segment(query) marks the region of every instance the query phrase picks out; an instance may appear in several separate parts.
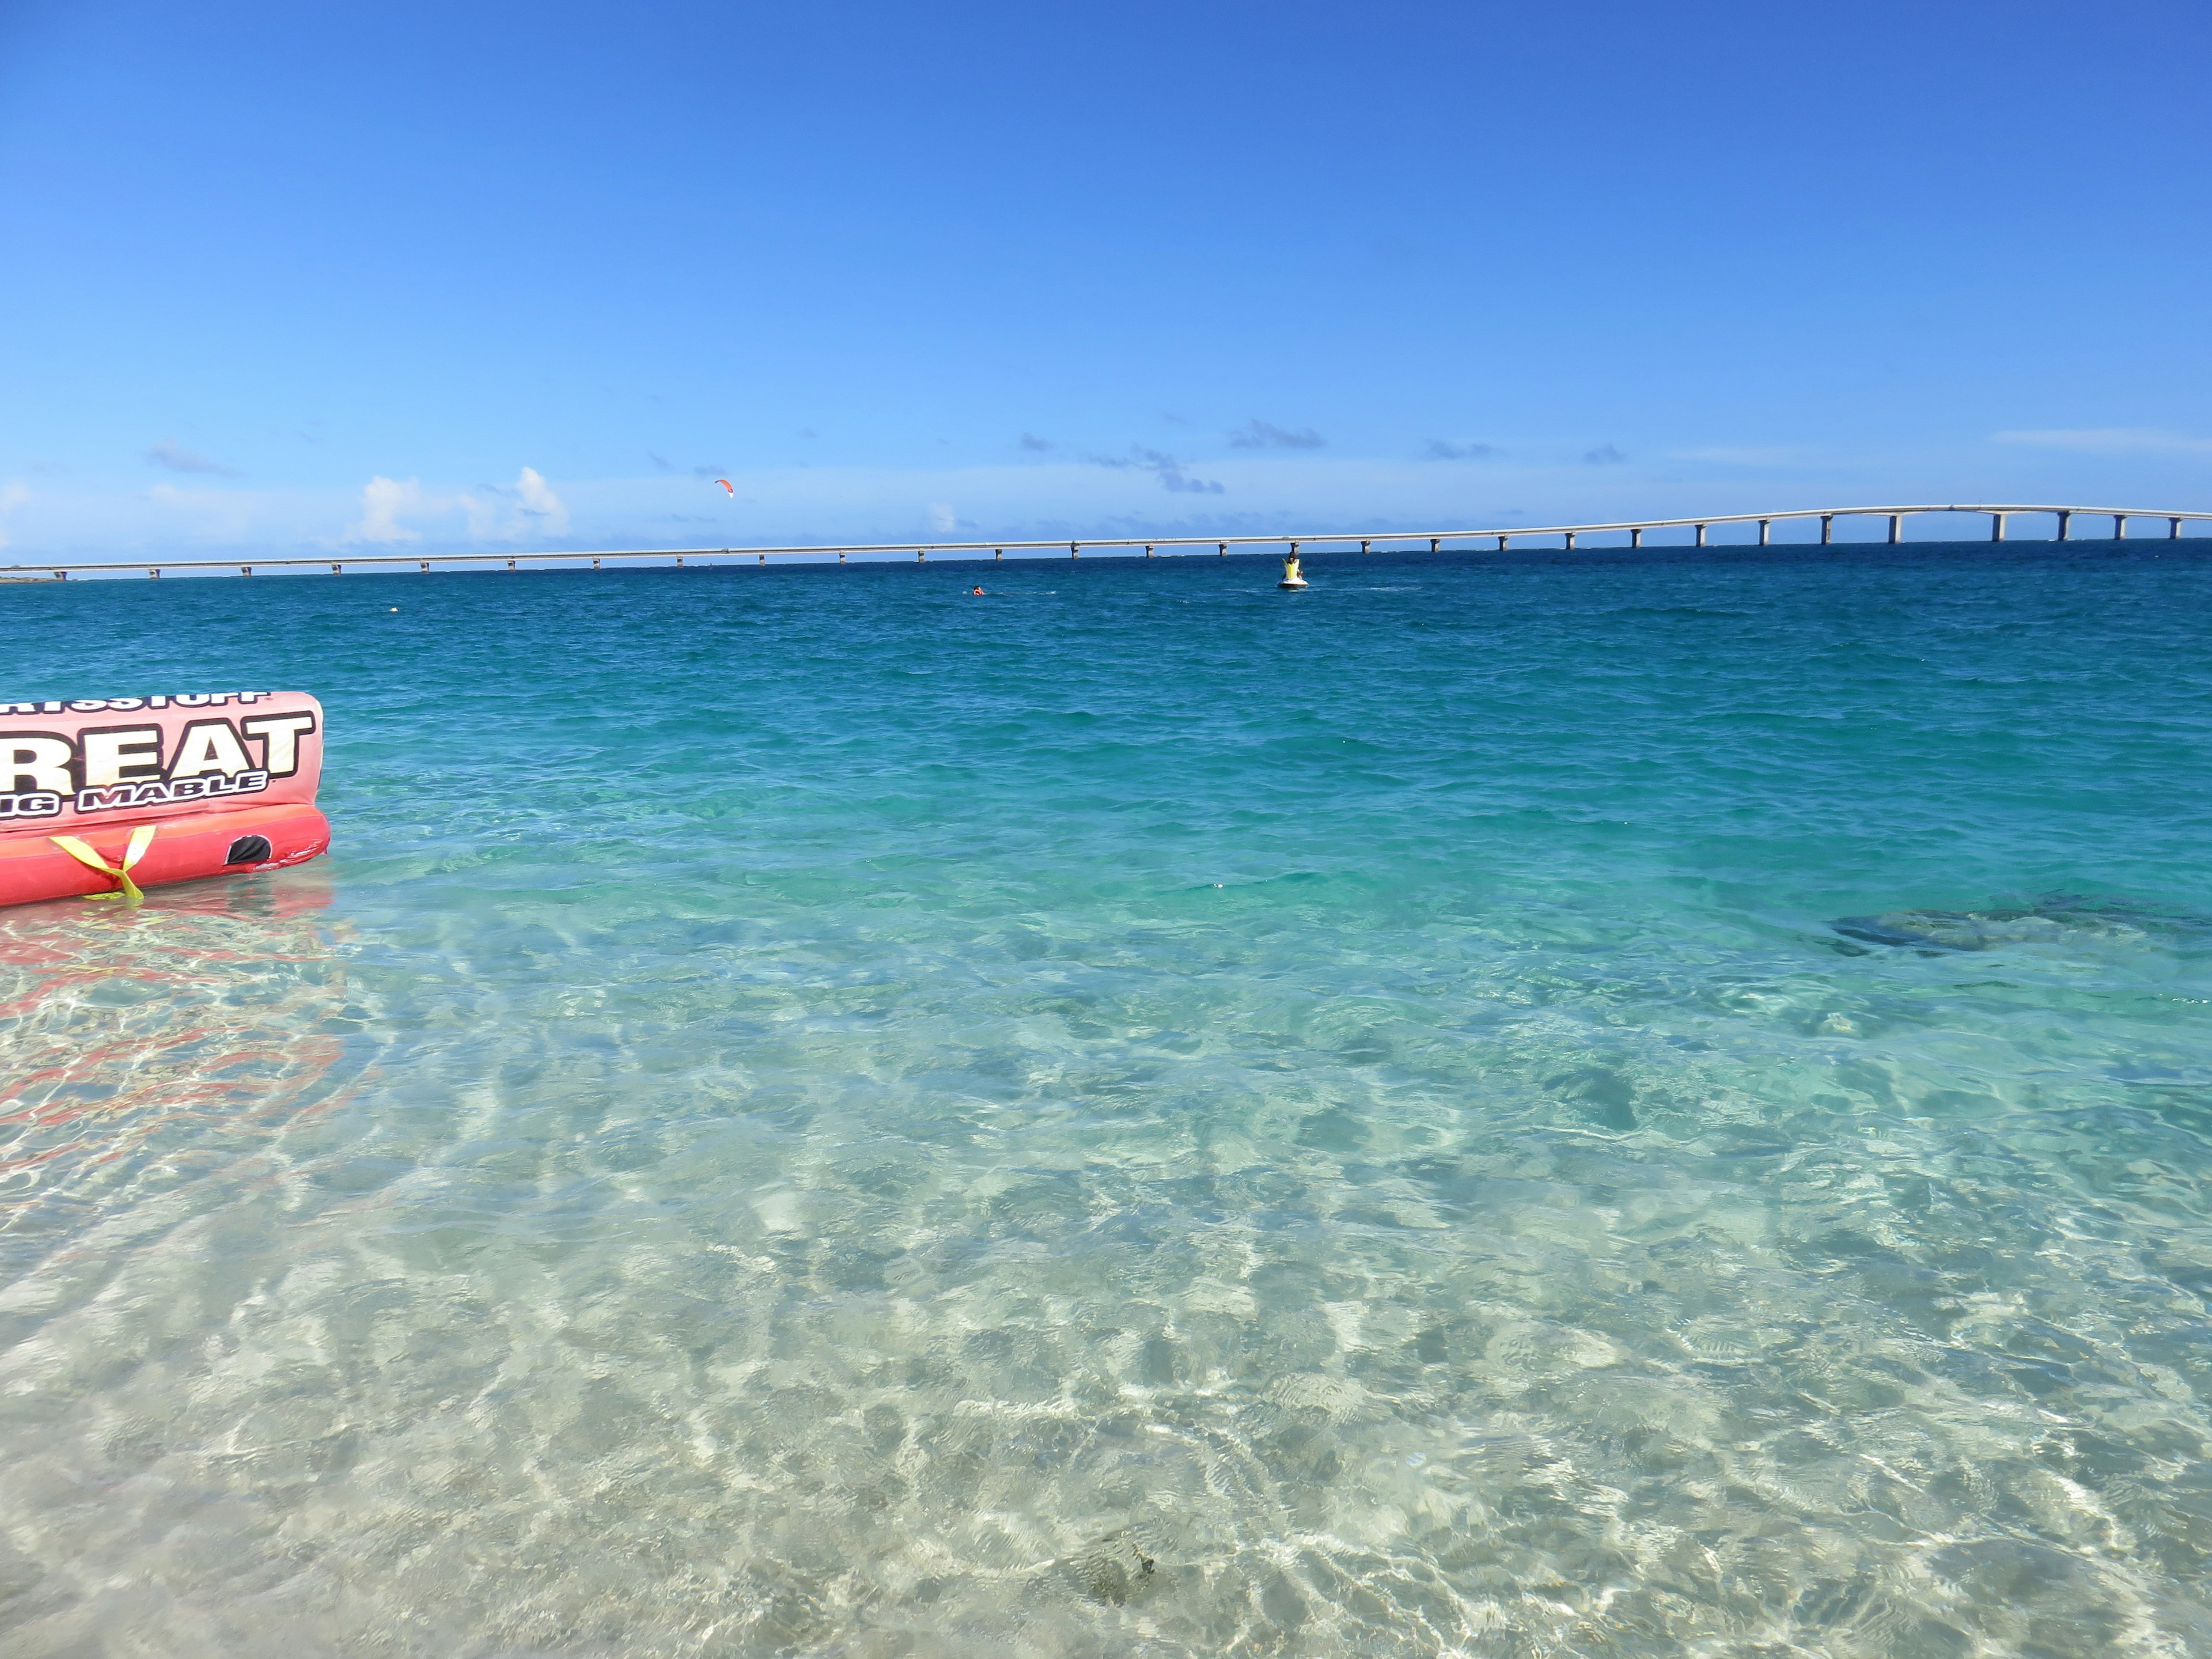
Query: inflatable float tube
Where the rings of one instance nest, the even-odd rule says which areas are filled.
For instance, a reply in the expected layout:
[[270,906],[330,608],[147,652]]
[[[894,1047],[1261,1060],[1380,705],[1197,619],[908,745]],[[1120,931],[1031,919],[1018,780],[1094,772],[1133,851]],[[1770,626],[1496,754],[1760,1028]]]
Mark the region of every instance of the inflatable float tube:
[[330,825],[314,805],[322,761],[322,708],[304,693],[248,693],[0,703],[0,906],[75,896],[138,902],[143,887],[299,865],[328,850]]

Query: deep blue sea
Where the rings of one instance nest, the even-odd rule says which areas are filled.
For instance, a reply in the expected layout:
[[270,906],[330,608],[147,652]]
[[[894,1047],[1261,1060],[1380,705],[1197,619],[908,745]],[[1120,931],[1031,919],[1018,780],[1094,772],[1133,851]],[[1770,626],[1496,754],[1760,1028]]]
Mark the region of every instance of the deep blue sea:
[[2190,1656],[2212,1653],[2212,544],[2023,544],[1310,559],[1302,594],[1257,558],[78,582],[0,588],[0,689],[9,698],[299,688],[326,702],[333,857],[289,873],[0,914],[0,1650],[16,1659],[150,1655],[1106,1659],[1108,1656]]

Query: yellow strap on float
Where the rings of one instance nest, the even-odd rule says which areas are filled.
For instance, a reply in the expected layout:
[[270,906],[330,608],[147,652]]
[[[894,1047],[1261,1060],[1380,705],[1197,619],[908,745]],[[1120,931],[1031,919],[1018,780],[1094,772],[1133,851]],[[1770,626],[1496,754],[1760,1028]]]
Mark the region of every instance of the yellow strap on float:
[[122,899],[126,906],[136,907],[143,902],[143,892],[131,878],[130,872],[140,860],[156,834],[157,824],[142,824],[133,829],[118,867],[109,866],[96,850],[79,837],[70,836],[52,836],[48,840],[81,863],[99,872],[113,877],[119,884],[118,891],[84,895],[89,900]]

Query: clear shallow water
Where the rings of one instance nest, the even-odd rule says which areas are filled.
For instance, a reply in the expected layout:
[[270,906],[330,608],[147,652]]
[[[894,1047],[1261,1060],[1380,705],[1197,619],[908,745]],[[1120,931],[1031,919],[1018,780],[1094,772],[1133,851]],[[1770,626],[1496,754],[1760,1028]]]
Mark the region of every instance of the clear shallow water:
[[9,589],[10,696],[297,685],[326,700],[337,857],[280,877],[0,915],[0,1650],[13,1655],[2212,1654],[2212,1225],[2203,1171],[2212,1134],[2212,562],[2196,551],[2010,549],[1310,563],[1311,592],[1281,597],[1256,561],[1099,562],[976,567],[98,584]]

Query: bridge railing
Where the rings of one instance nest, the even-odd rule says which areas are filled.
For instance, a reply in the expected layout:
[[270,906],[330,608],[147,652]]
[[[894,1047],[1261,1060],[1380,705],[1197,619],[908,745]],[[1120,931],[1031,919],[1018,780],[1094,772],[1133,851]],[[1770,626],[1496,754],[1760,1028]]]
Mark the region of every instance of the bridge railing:
[[65,578],[70,574],[240,572],[298,569],[355,570],[504,564],[507,569],[589,562],[592,568],[672,560],[675,565],[792,559],[902,558],[909,552],[924,563],[933,554],[957,558],[1064,549],[1075,559],[1085,550],[1143,550],[1145,556],[1210,550],[1224,557],[1231,548],[1347,548],[1440,551],[1447,546],[1493,543],[1502,551],[1516,541],[1559,537],[1571,550],[1582,537],[1626,534],[1635,548],[1650,532],[1690,529],[1693,546],[1705,547],[1714,526],[1756,525],[1758,546],[1770,545],[1774,524],[1818,520],[1820,544],[1832,544],[1838,519],[1886,519],[1887,544],[1899,544],[1905,520],[1922,514],[1984,514],[1990,520],[1990,540],[2003,542],[2010,520],[2027,515],[2052,515],[2057,541],[2072,540],[2074,520],[2110,519],[2113,538],[2124,538],[2130,520],[2163,521],[2167,538],[2180,539],[2185,522],[2212,522],[2212,511],[2029,504],[1978,503],[1822,507],[1555,526],[1382,532],[1299,532],[1210,537],[1097,537],[954,542],[537,551],[364,553],[250,559],[70,562],[0,566],[0,578]]

